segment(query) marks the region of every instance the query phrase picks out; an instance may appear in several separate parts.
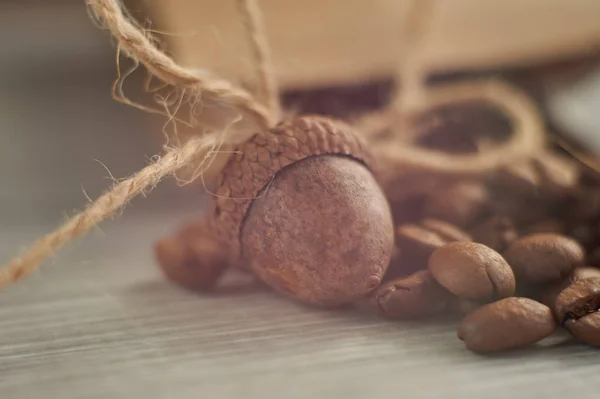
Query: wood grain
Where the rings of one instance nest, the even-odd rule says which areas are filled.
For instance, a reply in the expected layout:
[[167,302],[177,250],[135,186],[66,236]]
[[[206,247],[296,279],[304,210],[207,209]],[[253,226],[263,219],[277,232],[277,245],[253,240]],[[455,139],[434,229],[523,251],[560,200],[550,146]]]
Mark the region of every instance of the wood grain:
[[[580,398],[595,398],[600,387],[598,352],[579,345],[548,346],[488,359],[469,353],[455,335],[453,321],[422,323],[393,323],[363,317],[347,311],[333,312],[308,309],[249,284],[210,296],[202,296],[183,291],[165,282],[155,269],[148,246],[153,238],[162,233],[174,215],[164,214],[160,216],[138,215],[106,228],[104,238],[92,237],[39,274],[0,295],[0,389],[3,398],[97,398],[116,397],[139,398],[198,398],[343,397],[347,398],[438,397],[452,398],[559,397],[576,393]],[[45,231],[42,226],[1,232],[0,255],[4,258],[27,238]]]

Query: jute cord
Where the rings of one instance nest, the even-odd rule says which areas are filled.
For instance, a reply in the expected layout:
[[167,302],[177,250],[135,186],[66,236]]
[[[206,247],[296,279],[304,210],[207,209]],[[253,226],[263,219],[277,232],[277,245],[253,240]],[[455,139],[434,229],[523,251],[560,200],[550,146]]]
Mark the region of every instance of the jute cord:
[[200,157],[206,157],[214,148],[214,144],[203,138],[189,140],[182,148],[171,150],[151,164],[131,177],[118,183],[88,206],[84,211],[74,216],[56,230],[37,241],[25,254],[14,259],[6,266],[0,270],[0,288],[15,282],[35,271],[39,264],[56,252],[68,242],[83,235],[100,222],[112,216],[126,204],[138,195],[147,193],[157,185],[163,177],[173,173]]
[[[71,218],[59,228],[38,240],[22,255],[15,258],[0,270],[0,288],[13,283],[34,272],[41,263],[70,241],[85,234],[100,222],[112,216],[135,197],[151,190],[165,177],[200,160],[209,161],[212,154],[223,144],[235,145],[244,141],[253,134],[249,132],[225,136],[221,134],[210,134],[190,139],[182,147],[170,149],[161,157],[156,157],[155,161],[131,177],[116,184],[83,211]],[[272,127],[277,121],[278,116],[272,113],[247,92],[234,86],[227,81],[219,79],[202,70],[191,70],[181,67],[155,46],[135,23],[131,21],[117,0],[86,0],[91,15],[95,16],[100,25],[107,27],[118,42],[118,48],[125,52],[136,62],[142,63],[150,73],[165,83],[182,90],[189,89],[211,98],[217,102],[246,112],[257,119],[264,129]],[[257,18],[257,12],[250,12],[246,18]]]
[[255,0],[236,0],[242,19],[252,53],[255,69],[255,73],[258,81],[259,89],[257,97],[264,103],[272,115],[281,116],[278,86],[268,43],[266,38],[265,25],[260,8]]
[[[102,26],[106,27],[117,40],[118,48],[129,56],[135,63],[139,62],[147,68],[150,74],[198,102],[208,98],[220,105],[231,108],[255,118],[264,130],[272,127],[278,120],[279,103],[270,60],[262,26],[254,0],[246,0],[242,7],[246,27],[249,31],[253,45],[259,78],[267,106],[262,105],[249,93],[203,70],[193,70],[182,67],[157,48],[155,44],[128,15],[117,0],[86,0],[90,12]],[[482,173],[511,162],[517,157],[525,155],[543,142],[541,131],[541,122],[535,108],[527,98],[504,85],[490,82],[452,86],[427,92],[425,106],[430,106],[463,100],[483,100],[495,104],[507,113],[515,126],[515,133],[510,141],[497,148],[470,156],[452,156],[411,146],[399,141],[383,144],[372,142],[374,155],[379,158],[393,171],[399,168],[428,170],[439,173]],[[251,131],[238,130],[226,136],[224,131],[216,132],[201,132],[177,148],[168,148],[164,155],[131,177],[116,184],[83,211],[72,218],[56,230],[37,241],[26,253],[14,259],[0,271],[0,288],[16,281],[31,273],[46,259],[71,240],[84,234],[101,221],[112,216],[137,195],[146,193],[158,184],[163,178],[197,162],[202,161],[190,181],[202,174],[205,164],[211,162],[215,153],[222,147],[226,150],[246,140],[252,135]]]
[[[397,174],[407,174],[413,171],[442,175],[456,174],[475,176],[480,176],[520,158],[530,156],[544,148],[545,136],[543,121],[535,105],[524,93],[509,84],[494,80],[462,83],[455,83],[434,87],[426,87],[426,74],[418,51],[420,42],[425,37],[435,9],[435,0],[413,0],[410,5],[405,28],[404,44],[396,75],[396,92],[388,108],[362,118],[358,123],[366,132],[367,139],[371,142],[373,151],[390,175]],[[496,107],[508,117],[511,122],[513,131],[507,142],[497,145],[492,145],[473,154],[453,155],[416,146],[413,142],[418,133],[412,123],[412,118],[420,112],[442,105],[453,104],[468,101],[476,101],[488,103]]]
[[401,122],[406,114],[410,114],[414,107],[418,107],[422,103],[425,89],[425,82],[426,76],[422,67],[419,51],[422,38],[424,38],[432,18],[432,15],[435,8],[435,0],[412,0],[409,5],[409,8],[405,22],[403,25],[403,34],[399,41],[402,43],[400,56],[398,58],[398,66],[395,78],[395,84],[396,88],[395,95],[390,105],[396,112]]
[[392,171],[416,169],[439,174],[460,174],[478,176],[488,173],[492,170],[513,162],[519,158],[530,156],[544,148],[545,140],[544,123],[534,103],[521,91],[503,82],[494,80],[484,80],[450,84],[430,89],[424,99],[423,109],[434,108],[442,105],[473,101],[478,101],[490,104],[500,109],[510,120],[512,127],[512,134],[506,142],[473,154],[457,155],[421,148],[405,142],[377,142],[372,144],[372,148],[382,162]]
[[224,102],[251,114],[266,128],[276,123],[275,117],[249,93],[233,85],[227,80],[221,79],[202,69],[188,69],[179,65],[159,49],[155,45],[140,28],[126,16],[118,0],[86,0],[88,6],[91,13],[101,25],[109,29],[112,34],[117,40],[121,49],[131,58],[143,64],[151,74],[164,82],[175,87],[189,87],[218,102]]

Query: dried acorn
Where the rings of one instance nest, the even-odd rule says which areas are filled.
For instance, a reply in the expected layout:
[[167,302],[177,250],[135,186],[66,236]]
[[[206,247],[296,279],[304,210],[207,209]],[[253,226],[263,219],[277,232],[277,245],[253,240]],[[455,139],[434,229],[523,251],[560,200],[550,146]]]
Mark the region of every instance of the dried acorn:
[[213,214],[211,221],[213,232],[220,242],[229,244],[231,254],[244,267],[250,269],[269,286],[303,302],[323,306],[334,306],[352,301],[365,295],[378,286],[388,266],[394,243],[394,230],[389,205],[370,168],[371,159],[363,144],[349,126],[325,117],[304,116],[280,124],[269,131],[256,134],[237,149],[223,169],[217,185]]

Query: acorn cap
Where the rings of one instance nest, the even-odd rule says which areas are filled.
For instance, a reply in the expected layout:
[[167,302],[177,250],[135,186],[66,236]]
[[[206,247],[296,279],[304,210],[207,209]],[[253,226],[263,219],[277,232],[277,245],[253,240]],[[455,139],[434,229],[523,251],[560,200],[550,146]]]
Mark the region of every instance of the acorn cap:
[[213,231],[219,240],[229,245],[233,256],[240,257],[240,233],[246,214],[253,201],[270,182],[280,170],[296,162],[312,156],[329,154],[345,155],[360,162],[373,172],[373,159],[359,135],[347,124],[327,117],[315,116],[301,116],[281,123],[268,131],[257,133],[244,143],[237,147],[220,174],[217,183],[213,213],[211,220]]

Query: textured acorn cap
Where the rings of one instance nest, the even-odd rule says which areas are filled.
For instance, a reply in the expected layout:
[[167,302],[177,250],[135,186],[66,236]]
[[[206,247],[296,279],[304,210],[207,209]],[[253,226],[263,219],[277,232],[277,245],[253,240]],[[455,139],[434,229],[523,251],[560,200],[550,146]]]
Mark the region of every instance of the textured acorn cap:
[[219,176],[215,193],[213,228],[223,242],[227,242],[234,255],[240,255],[240,233],[242,224],[249,207],[260,192],[274,177],[278,171],[291,164],[311,156],[329,154],[345,155],[355,159],[372,170],[373,160],[364,143],[351,127],[339,121],[320,116],[302,116],[281,123],[269,131],[257,133],[236,149]]
[[242,260],[240,264],[251,269],[272,287],[303,301],[322,305],[344,303],[367,293],[377,286],[387,267],[393,246],[393,225],[388,204],[371,171],[372,159],[359,137],[346,124],[323,117],[304,116],[283,123],[267,132],[258,133],[237,149],[224,168],[217,185],[214,207],[213,228],[221,241],[229,244],[232,254]]

